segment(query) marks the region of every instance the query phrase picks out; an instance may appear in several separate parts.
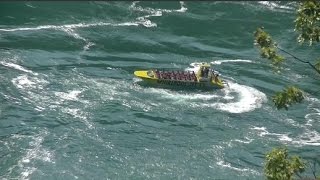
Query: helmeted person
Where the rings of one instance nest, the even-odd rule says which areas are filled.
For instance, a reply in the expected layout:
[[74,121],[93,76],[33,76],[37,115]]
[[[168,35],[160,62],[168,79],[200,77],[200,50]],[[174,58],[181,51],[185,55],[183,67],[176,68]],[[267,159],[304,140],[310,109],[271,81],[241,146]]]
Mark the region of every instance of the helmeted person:
[[210,68],[205,67],[204,70],[204,77],[206,77],[207,78],[208,77],[209,69]]

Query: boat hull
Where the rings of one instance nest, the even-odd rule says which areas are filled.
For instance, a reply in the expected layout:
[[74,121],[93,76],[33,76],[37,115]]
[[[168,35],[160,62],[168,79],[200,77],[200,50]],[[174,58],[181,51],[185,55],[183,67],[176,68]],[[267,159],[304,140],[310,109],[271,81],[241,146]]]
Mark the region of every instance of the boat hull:
[[224,85],[220,79],[214,79],[211,81],[199,81],[199,79],[192,81],[188,80],[184,80],[164,79],[160,79],[155,76],[157,75],[147,73],[151,71],[135,71],[134,74],[136,77],[140,78],[145,82],[149,84],[164,86],[169,87],[175,86],[176,87],[196,88],[210,88],[219,89],[224,88]]

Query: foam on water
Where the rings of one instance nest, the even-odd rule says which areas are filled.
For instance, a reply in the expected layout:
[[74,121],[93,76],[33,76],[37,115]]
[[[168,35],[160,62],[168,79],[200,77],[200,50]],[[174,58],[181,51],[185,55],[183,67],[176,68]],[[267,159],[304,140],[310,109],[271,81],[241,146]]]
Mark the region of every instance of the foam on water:
[[258,3],[263,5],[271,9],[271,10],[278,9],[290,10],[294,10],[294,8],[289,6],[281,5],[277,4],[276,2],[268,1],[258,1]]
[[0,31],[10,32],[21,31],[29,31],[46,30],[50,29],[55,30],[57,30],[65,32],[69,35],[75,38],[83,41],[86,43],[83,48],[84,50],[88,50],[90,47],[95,45],[96,44],[87,39],[81,36],[77,33],[76,34],[75,29],[80,28],[85,28],[99,26],[137,26],[140,24],[138,23],[131,22],[119,23],[111,23],[99,22],[97,23],[80,23],[76,24],[56,25],[43,25],[35,27],[26,27],[18,28],[4,29],[0,29]]
[[4,66],[12,68],[18,70],[29,73],[34,75],[38,75],[38,74],[21,66],[17,64],[11,62],[7,62],[1,61],[0,64],[2,64]]
[[[99,22],[95,23],[81,23],[75,24],[57,25],[43,25],[35,27],[14,28],[8,29],[0,29],[0,31],[8,32],[21,31],[28,31],[45,30],[50,29],[57,30],[68,31],[79,28],[83,28],[99,26],[138,26],[138,24],[133,22],[117,23],[110,23],[102,22]],[[76,35],[75,35],[73,36],[78,36]]]
[[32,174],[37,170],[37,167],[34,167],[34,161],[40,161],[48,163],[55,163],[54,158],[54,152],[47,149],[42,146],[45,137],[49,135],[49,133],[46,129],[42,129],[39,134],[35,135],[28,136],[24,135],[13,135],[11,138],[11,142],[10,146],[15,146],[14,142],[25,141],[31,139],[29,143],[29,147],[26,149],[22,149],[23,154],[21,158],[17,160],[16,164],[10,167],[7,171],[6,177],[12,177],[12,173],[13,175],[16,170],[19,170],[20,174],[18,178],[16,179],[21,179],[25,180],[29,179]]
[[308,108],[311,112],[305,115],[305,118],[307,121],[306,125],[309,126],[313,126],[314,122],[315,124],[319,124],[320,120],[320,100],[314,97],[312,97],[309,95],[307,95],[306,98],[307,101],[311,103],[308,106]]
[[154,16],[162,16],[162,12],[170,13],[173,12],[179,12],[181,13],[186,12],[187,8],[185,6],[184,2],[180,2],[181,8],[177,10],[160,9],[144,8],[135,5],[139,2],[133,2],[131,6],[128,8],[138,11],[150,13],[148,15],[142,16],[135,19],[139,21],[134,22],[114,23],[103,22],[91,23],[65,24],[67,25],[45,25],[34,27],[10,28],[12,29],[0,29],[0,31],[10,32],[19,31],[29,31],[44,30],[48,29],[59,30],[65,32],[69,35],[77,39],[84,41],[86,43],[83,47],[83,51],[89,50],[90,47],[95,45],[95,43],[81,36],[77,33],[76,34],[75,29],[79,28],[83,28],[99,26],[135,26],[142,25],[146,27],[155,27],[158,25],[147,18]]
[[307,109],[312,111],[308,112],[305,116],[306,123],[304,124],[299,123],[292,119],[285,118],[284,122],[289,124],[295,127],[299,127],[299,129],[303,131],[302,132],[296,135],[295,135],[290,132],[279,132],[281,133],[273,132],[269,132],[266,127],[257,127],[255,126],[251,128],[258,136],[263,137],[273,137],[277,138],[274,140],[278,141],[296,146],[320,146],[320,134],[317,128],[317,125],[320,121],[320,110],[319,108],[320,102],[317,98],[311,97],[309,95],[306,97],[306,101],[310,102]]
[[[223,96],[219,94],[214,91],[210,93],[204,94],[206,93],[185,93],[177,92],[165,89],[153,88],[149,88],[145,90],[145,93],[150,93],[157,94],[161,97],[173,100],[172,104],[173,103],[178,103],[186,105],[189,105],[193,107],[208,108],[208,107],[224,111],[231,113],[241,113],[248,112],[261,107],[263,103],[267,101],[266,95],[259,91],[254,88],[246,86],[231,82],[228,82],[230,87],[222,90],[216,90],[223,92]],[[223,99],[228,102],[218,102]]]
[[252,139],[248,137],[244,137],[245,140],[238,139],[230,140],[233,141],[246,144],[250,144],[254,139]]
[[[257,171],[253,169],[247,168],[249,167],[242,168],[233,166],[231,163],[225,161],[224,157],[225,155],[225,149],[227,148],[226,145],[213,145],[212,150],[211,150],[214,155],[216,161],[215,164],[220,167],[230,169],[234,171],[240,172],[245,174],[242,175],[249,176],[255,175],[259,175],[261,174]],[[215,167],[211,165],[209,165],[209,167],[215,169]]]
[[229,169],[241,172],[251,172],[249,173],[259,175],[260,173],[252,169],[247,168],[243,168],[233,167],[230,163],[223,161],[219,161],[218,160],[217,165],[227,168],[229,168]]
[[[55,98],[51,97],[49,98],[55,99],[54,105],[49,107],[49,109],[57,109],[61,111],[62,113],[70,115],[74,117],[75,118],[79,119],[90,129],[94,128],[93,124],[88,120],[89,113],[84,110],[89,107],[90,107],[90,102],[89,100],[85,100],[79,97],[79,95],[84,91],[82,90],[72,90],[68,92],[52,92],[55,96]],[[80,103],[81,103],[83,108],[74,107],[73,102]]]
[[[267,98],[265,94],[254,88],[236,83],[228,80],[229,87],[222,89],[223,95],[212,94],[208,95],[198,94],[194,94],[192,93],[184,95],[179,94],[169,93],[171,91],[158,91],[170,98],[180,99],[196,100],[194,99],[203,100],[207,100],[216,99],[216,101],[207,103],[205,102],[200,103],[188,102],[192,104],[197,107],[211,107],[220,110],[232,113],[241,113],[248,112],[261,107],[263,103],[267,102]],[[195,62],[190,64],[191,67],[185,69],[188,71],[193,71],[198,72],[201,62]],[[219,63],[226,62],[252,62],[247,60],[218,60]],[[218,102],[222,99],[227,100],[227,102]]]
[[43,25],[35,27],[28,27],[14,28],[8,29],[4,28],[0,29],[0,31],[8,32],[23,31],[28,31],[45,30],[49,29],[58,30],[65,32],[69,35],[77,39],[84,41],[86,43],[83,48],[86,52],[90,47],[95,45],[95,43],[81,36],[77,33],[76,34],[75,29],[79,28],[83,28],[99,26],[135,26],[142,25],[146,27],[155,27],[158,25],[147,18],[157,16],[162,16],[163,11],[164,12],[169,13],[173,12],[177,12],[181,13],[186,12],[187,8],[185,6],[184,2],[180,2],[181,8],[177,10],[162,9],[144,8],[140,7],[142,6],[137,6],[135,5],[139,2],[137,1],[132,3],[132,4],[129,8],[134,10],[135,11],[146,12],[150,14],[143,16],[137,18],[135,19],[139,21],[132,22],[116,23],[101,22],[93,23],[80,23],[76,24],[56,25]]
[[[82,89],[76,89],[65,92],[53,91],[48,90],[43,87],[51,82],[49,80],[45,80],[43,76],[40,74],[36,76],[25,74],[12,79],[11,81],[14,86],[18,88],[22,95],[22,99],[28,103],[34,105],[34,110],[39,111],[44,115],[48,112],[53,111],[57,111],[63,114],[70,115],[75,118],[80,119],[89,129],[94,128],[92,124],[88,119],[89,113],[84,110],[89,107],[90,102],[81,98],[80,95],[83,91]],[[81,103],[83,108],[74,107],[74,102]],[[66,83],[69,85],[71,84],[66,79]]]
[[235,98],[230,98],[230,94],[232,93],[236,93],[239,95],[238,99],[239,100],[235,102],[221,103],[217,103],[209,104],[208,106],[216,107],[218,109],[232,113],[239,113],[248,112],[261,107],[263,103],[267,101],[267,98],[265,94],[261,92],[254,88],[243,85],[242,85],[228,81],[229,87],[221,90],[225,92],[225,97],[229,97],[224,99],[237,99]]
[[69,93],[59,92],[55,92],[55,95],[59,97],[64,100],[70,100],[75,101],[79,100],[78,95],[83,91],[77,90],[73,90],[75,91],[70,91]]
[[238,59],[233,59],[229,60],[216,60],[210,63],[212,64],[219,65],[223,63],[237,62],[241,62],[252,63],[252,60],[248,60]]
[[156,26],[158,25],[147,18],[153,17],[162,16],[163,12],[168,13],[176,12],[183,13],[187,11],[187,9],[185,6],[184,2],[180,1],[180,9],[175,10],[165,9],[155,9],[147,7],[148,8],[144,8],[140,6],[137,6],[137,3],[140,1],[134,1],[130,7],[130,9],[132,9],[135,11],[146,12],[150,14],[136,18],[138,24],[141,24],[146,27],[158,27]]
[[305,128],[303,133],[298,135],[297,137],[289,137],[289,133],[272,133],[268,131],[266,127],[256,127],[254,126],[253,128],[249,128],[257,132],[259,137],[264,137],[268,136],[275,137],[280,141],[285,143],[289,143],[293,145],[300,146],[310,145],[313,146],[320,146],[320,133],[314,130],[310,130]]
[[19,77],[13,78],[11,82],[18,88],[20,89],[31,88],[43,89],[43,85],[49,83],[46,80],[35,77],[31,77],[27,75],[20,75]]

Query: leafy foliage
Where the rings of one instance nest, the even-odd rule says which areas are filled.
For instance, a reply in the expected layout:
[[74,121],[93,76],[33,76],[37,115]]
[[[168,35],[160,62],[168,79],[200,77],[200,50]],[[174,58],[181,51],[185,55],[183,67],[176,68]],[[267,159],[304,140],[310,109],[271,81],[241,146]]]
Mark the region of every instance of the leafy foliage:
[[319,72],[320,70],[320,58],[315,65],[315,67]]
[[304,98],[303,94],[301,90],[295,87],[292,86],[285,89],[281,92],[275,93],[277,94],[273,97],[273,101],[278,110],[279,109],[285,108],[287,111],[289,106],[295,103],[300,103]]
[[300,43],[302,43],[306,41],[309,41],[309,45],[312,45],[314,41],[319,42],[320,40],[320,1],[316,0],[307,0],[309,1],[305,1],[301,2],[297,11],[297,17],[295,21],[295,31],[299,32],[298,41]]
[[288,157],[288,152],[286,148],[275,148],[270,152],[266,154],[266,161],[264,169],[265,175],[266,176],[268,180],[292,180],[294,176],[295,173],[302,173],[304,170],[306,165],[305,164],[298,156]]
[[[305,169],[306,165],[299,157],[295,156],[289,158],[287,148],[277,148],[266,154],[265,166],[264,169],[265,175],[268,180],[292,180],[295,174],[299,176]],[[300,2],[297,12],[297,17],[295,21],[295,29],[299,34],[297,39],[299,43],[303,43],[308,40],[310,47],[315,42],[320,42],[320,0],[307,0]],[[320,74],[320,58],[316,64],[306,61],[300,59],[280,48],[274,43],[270,35],[263,31],[262,28],[258,28],[254,35],[255,35],[255,43],[260,46],[261,56],[272,60],[272,64],[277,65],[281,63],[284,59],[283,57],[276,54],[276,48],[297,60],[308,65],[314,69]],[[291,86],[278,93],[273,97],[273,101],[278,109],[284,108],[287,110],[290,105],[301,102],[304,98],[302,91],[295,87]],[[315,163],[313,172],[314,178],[305,178],[308,179],[313,179],[320,180],[320,176],[316,177],[315,168]]]
[[276,51],[277,47],[275,41],[274,43],[270,35],[263,30],[263,28],[257,28],[257,29],[254,34],[255,38],[255,44],[258,45],[259,44],[261,57],[266,58],[271,60],[273,65],[279,65],[284,59],[284,57],[277,54]]

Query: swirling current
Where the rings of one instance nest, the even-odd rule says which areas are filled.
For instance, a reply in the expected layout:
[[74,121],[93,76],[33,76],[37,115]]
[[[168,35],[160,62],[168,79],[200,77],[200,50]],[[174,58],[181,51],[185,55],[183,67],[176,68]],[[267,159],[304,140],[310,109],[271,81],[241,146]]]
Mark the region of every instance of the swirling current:
[[[262,59],[253,44],[253,33],[257,27],[264,26],[281,47],[304,59],[310,59],[319,56],[318,46],[297,45],[294,24],[297,2],[262,1],[248,2],[243,1],[191,2],[154,2],[150,1],[120,2],[111,1],[55,2],[20,1],[22,2],[0,2],[0,102],[0,179],[263,179],[263,165],[265,153],[274,147],[287,146],[290,153],[296,154],[307,160],[313,160],[320,154],[320,120],[319,77],[313,70],[289,57],[283,65],[280,72],[275,72],[268,61]],[[172,89],[142,85],[141,80],[134,77],[133,71],[144,69],[172,69],[195,70],[201,62],[211,63],[214,67],[229,84],[225,89],[211,91]],[[296,84],[305,91],[307,97],[302,103],[292,106],[288,111],[275,109],[271,97],[286,86]]]

